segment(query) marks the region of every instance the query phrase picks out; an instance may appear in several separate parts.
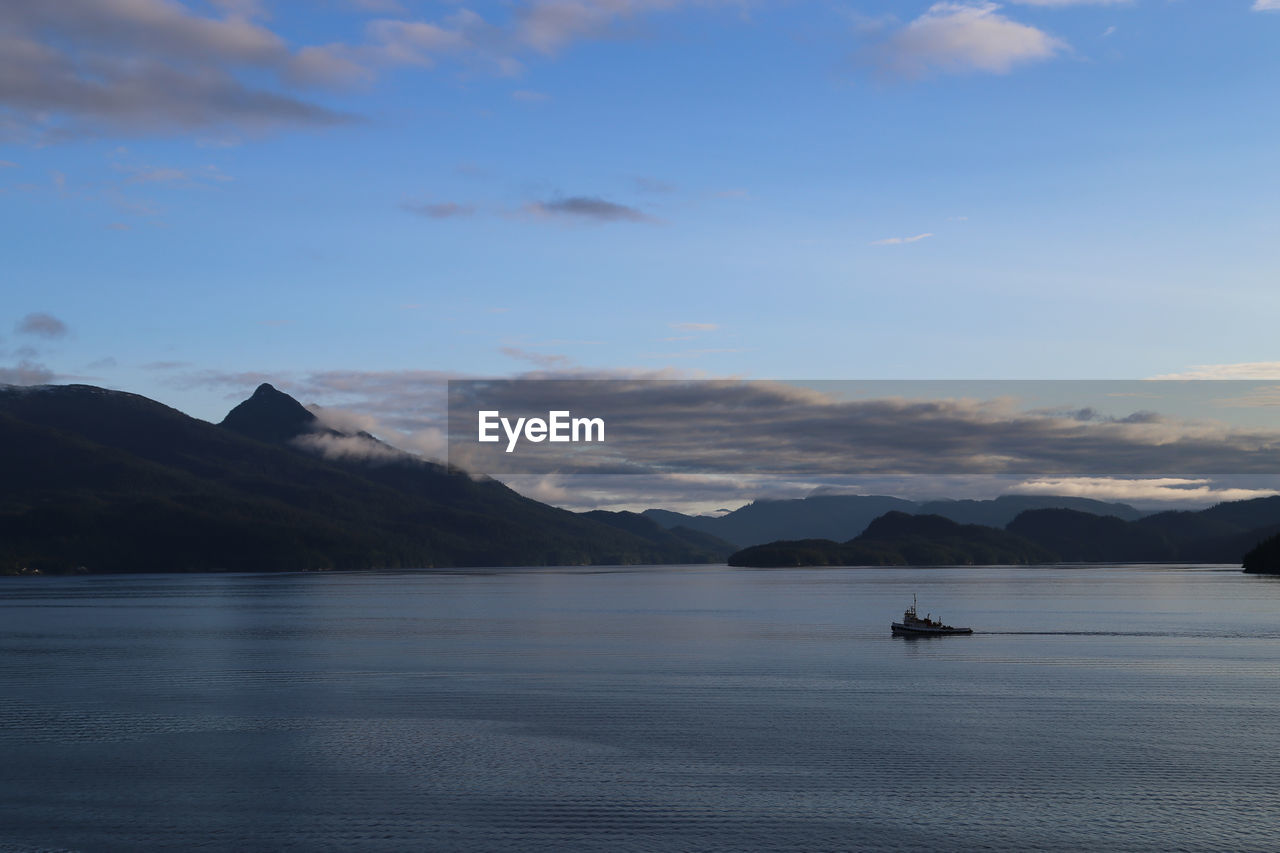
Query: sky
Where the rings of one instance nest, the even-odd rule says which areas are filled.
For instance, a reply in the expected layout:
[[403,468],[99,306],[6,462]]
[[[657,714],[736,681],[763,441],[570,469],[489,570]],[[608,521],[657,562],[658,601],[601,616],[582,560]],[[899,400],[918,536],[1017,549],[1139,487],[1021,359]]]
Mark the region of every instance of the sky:
[[0,221],[4,248],[0,383],[83,382],[140,393],[214,422],[262,381],[394,433],[410,449],[431,452],[439,436],[414,430],[445,378],[555,376],[781,379],[1092,379],[1280,377],[1273,318],[1280,312],[1280,177],[1275,82],[1280,79],[1279,0],[1023,0],[1004,2],[684,2],[680,0],[567,0],[490,4],[396,0],[62,0],[12,0],[0,5]]

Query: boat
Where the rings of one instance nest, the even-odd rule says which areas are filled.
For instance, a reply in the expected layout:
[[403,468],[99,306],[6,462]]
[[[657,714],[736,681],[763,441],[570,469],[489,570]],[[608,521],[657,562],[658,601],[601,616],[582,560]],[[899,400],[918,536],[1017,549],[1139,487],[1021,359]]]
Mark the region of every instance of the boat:
[[933,620],[930,613],[922,618],[918,616],[916,598],[913,593],[913,603],[904,613],[902,621],[890,623],[892,634],[918,635],[973,634],[972,628],[962,627],[955,627],[943,624],[940,620]]

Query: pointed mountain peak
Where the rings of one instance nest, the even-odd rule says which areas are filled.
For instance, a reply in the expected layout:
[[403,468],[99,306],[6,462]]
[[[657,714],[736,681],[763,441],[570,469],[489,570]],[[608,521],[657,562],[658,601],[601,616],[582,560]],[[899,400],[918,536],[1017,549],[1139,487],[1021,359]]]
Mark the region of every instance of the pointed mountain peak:
[[274,443],[286,442],[299,435],[313,431],[317,425],[316,417],[292,397],[264,382],[255,391],[252,396],[232,409],[219,425],[243,435],[263,441]]

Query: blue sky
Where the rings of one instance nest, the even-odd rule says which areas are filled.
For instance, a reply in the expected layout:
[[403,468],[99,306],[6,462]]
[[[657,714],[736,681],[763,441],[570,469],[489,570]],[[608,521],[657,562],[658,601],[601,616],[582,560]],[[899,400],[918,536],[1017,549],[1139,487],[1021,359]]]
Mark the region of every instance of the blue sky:
[[1135,378],[1161,375],[1280,376],[1273,321],[1279,313],[1280,221],[1275,84],[1280,78],[1280,2],[1273,0],[766,3],[665,0],[574,0],[497,4],[373,0],[177,2],[173,0],[15,0],[0,8],[0,225],[5,236],[0,382],[84,381],[146,394],[213,421],[264,378],[320,403],[351,404],[356,385],[404,388],[452,375],[513,376],[533,371],[773,378]]

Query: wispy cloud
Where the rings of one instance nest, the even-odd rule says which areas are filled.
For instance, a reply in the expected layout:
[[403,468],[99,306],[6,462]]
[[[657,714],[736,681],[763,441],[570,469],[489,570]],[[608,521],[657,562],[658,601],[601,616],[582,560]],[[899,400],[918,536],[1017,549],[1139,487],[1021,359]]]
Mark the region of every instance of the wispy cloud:
[[[281,127],[341,125],[361,119],[323,104],[313,90],[367,86],[392,68],[432,69],[447,59],[497,75],[517,75],[528,56],[552,56],[576,41],[618,36],[629,22],[689,5],[690,0],[539,0],[493,9],[492,18],[456,5],[433,17],[422,16],[398,0],[345,0],[349,7],[372,15],[349,40],[292,46],[275,23],[293,7],[251,0],[61,0],[53,2],[20,1],[0,3],[0,105],[11,113],[4,134],[44,143],[109,131],[143,133],[200,130],[205,133],[248,132]],[[543,92],[518,88],[511,96],[530,103],[547,99]]]
[[716,381],[488,383],[475,387],[480,408],[519,411],[545,411],[548,406],[586,412],[615,425],[605,455],[576,452],[572,460],[499,453],[490,457],[488,445],[473,449],[476,469],[497,474],[546,473],[548,461],[560,472],[617,470],[620,461],[637,470],[801,477],[836,471],[850,477],[981,475],[1042,479],[1083,478],[1191,478],[1264,475],[1275,478],[1274,449],[1280,445],[1280,430],[1140,412],[1125,417],[1080,417],[1081,408],[1043,413],[1020,408],[1013,399],[846,399],[816,390],[769,382]]
[[541,218],[563,218],[604,223],[622,222],[651,223],[658,221],[636,208],[595,197],[585,196],[574,196],[530,203],[523,209],[528,213]]
[[405,11],[403,5],[397,0],[346,0],[346,3],[353,8],[366,12],[387,13],[397,13]]
[[930,231],[912,236],[904,237],[892,237],[874,241],[868,244],[874,246],[884,246],[909,244],[918,242],[934,236]]
[[715,323],[678,322],[669,324],[670,328],[682,331],[691,331],[695,332],[714,331],[718,329],[719,325]]
[[475,206],[470,204],[451,202],[411,202],[402,204],[402,208],[412,213],[432,219],[444,219],[471,216],[476,210]]
[[[1273,448],[1280,447],[1280,430],[1183,419],[1144,412],[1106,418],[1090,411],[1091,398],[1059,410],[1025,411],[1009,399],[912,399],[886,396],[851,400],[819,390],[780,383],[726,380],[690,381],[691,372],[558,369],[556,355],[512,348],[514,357],[530,356],[538,369],[514,377],[555,382],[483,383],[498,390],[484,407],[523,413],[563,408],[604,418],[610,426],[609,458],[582,457],[554,481],[566,488],[558,502],[583,506],[657,506],[694,502],[714,507],[762,496],[801,497],[824,484],[871,494],[989,496],[1007,492],[1073,494],[1103,499],[1199,504],[1270,494],[1276,483]],[[242,399],[265,380],[305,401],[321,399],[325,409],[312,408],[326,425],[345,433],[365,431],[397,447],[436,458],[443,454],[448,380],[474,378],[446,371],[336,371],[280,376],[202,372],[185,374],[185,383],[231,390],[230,399]],[[494,474],[526,493],[546,477],[546,469],[519,470],[521,455],[500,453],[496,467],[476,458],[474,470]],[[1109,398],[1137,387],[1103,382],[1093,392]],[[323,452],[364,454],[368,447],[345,441]]]
[[572,359],[565,355],[559,354],[543,353],[512,346],[504,346],[499,349],[503,354],[511,358],[530,363],[545,369],[565,369],[573,365]]
[[1104,477],[1082,477],[1078,478],[1038,478],[1010,486],[1008,492],[1014,494],[1085,497],[1100,500],[1146,503],[1181,503],[1200,505],[1225,501],[1246,500],[1276,494],[1275,488],[1256,489],[1217,485],[1210,479],[1162,478],[1145,478],[1131,479]]
[[1280,0],[1255,0],[1251,10],[1255,11],[1280,11]]
[[65,323],[53,315],[41,312],[27,314],[14,326],[17,334],[29,335],[47,338],[60,338],[68,334],[69,329]]
[[23,360],[13,367],[0,367],[0,384],[19,385],[35,385],[51,383],[57,375],[45,365],[29,361]]
[[608,35],[619,23],[653,12],[669,10],[684,5],[680,0],[543,0],[523,6],[517,14],[511,35],[517,43],[543,54],[553,54],[574,41]]
[[1017,66],[1049,59],[1067,50],[1065,43],[1036,27],[1015,21],[1000,13],[998,4],[990,2],[939,2],[932,5],[924,14],[890,33],[873,51],[874,58],[886,70],[906,77],[919,77],[934,72],[954,73],[967,72],[1007,73]]
[[664,194],[674,192],[677,188],[672,184],[655,178],[643,176],[639,176],[634,179],[634,184],[637,189],[643,192]]
[[1044,7],[1061,7],[1091,5],[1130,5],[1135,0],[1007,0],[1010,2],[1021,5]]
[[515,100],[527,103],[543,103],[551,100],[551,96],[541,91],[523,90],[515,90],[511,93],[511,97]]
[[11,2],[0,5],[0,101],[39,141],[93,133],[102,126],[136,132],[229,125],[257,128],[287,125],[330,125],[351,121],[350,117],[261,83],[247,84],[239,73],[264,71],[283,81],[295,57],[280,36],[252,18],[256,7],[224,5],[221,16],[205,16],[173,0],[61,0],[57,3]]
[[1150,377],[1159,380],[1216,380],[1247,379],[1280,380],[1280,362],[1247,362],[1237,363],[1202,365],[1193,366],[1184,371]]

